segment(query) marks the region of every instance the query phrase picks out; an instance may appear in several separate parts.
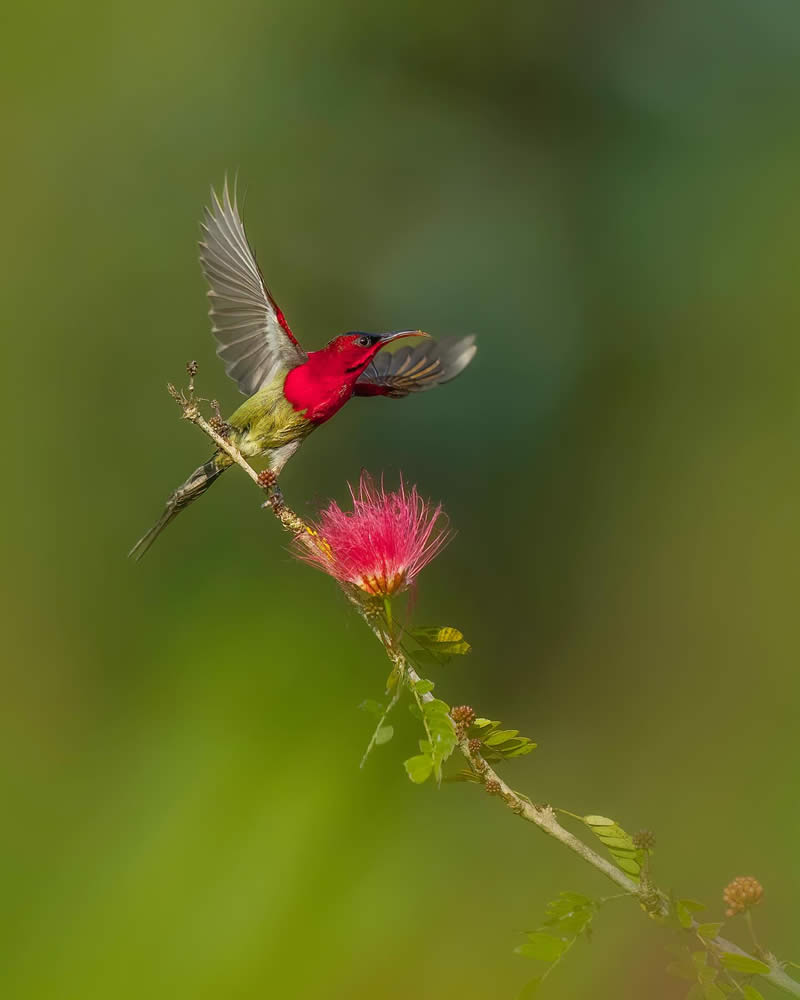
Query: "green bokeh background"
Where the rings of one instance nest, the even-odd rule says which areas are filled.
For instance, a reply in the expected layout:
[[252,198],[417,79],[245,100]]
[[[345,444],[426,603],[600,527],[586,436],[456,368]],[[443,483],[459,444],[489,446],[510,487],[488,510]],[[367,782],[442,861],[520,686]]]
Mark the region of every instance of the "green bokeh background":
[[[604,893],[601,877],[471,787],[411,787],[400,766],[416,740],[413,719],[399,712],[397,738],[358,770],[370,723],[357,704],[380,694],[387,664],[331,581],[290,559],[284,538],[242,475],[231,473],[135,566],[124,554],[208,448],[163,391],[197,357],[202,391],[232,408],[239,398],[215,359],[194,242],[209,183],[238,168],[249,231],[273,290],[301,339],[314,348],[342,330],[420,326],[436,334],[477,333],[481,350],[467,374],[445,389],[405,401],[357,400],[307,443],[283,475],[287,499],[307,514],[366,469],[404,475],[446,506],[459,535],[421,580],[416,621],[451,623],[467,631],[475,653],[435,677],[446,701],[471,704],[540,741],[537,752],[513,765],[515,783],[535,798],[656,830],[658,879],[721,913],[720,890],[736,874],[757,874],[767,889],[757,922],[775,952],[800,961],[797,626],[800,255],[800,13],[795,2],[423,3],[141,3],[38,4],[7,12],[2,65],[5,472],[1,501],[4,546],[0,986],[5,997],[48,1000],[154,998],[512,998],[536,968],[510,952],[559,889]],[[548,982],[547,997],[679,998],[685,987],[665,977],[664,933],[622,902]]]

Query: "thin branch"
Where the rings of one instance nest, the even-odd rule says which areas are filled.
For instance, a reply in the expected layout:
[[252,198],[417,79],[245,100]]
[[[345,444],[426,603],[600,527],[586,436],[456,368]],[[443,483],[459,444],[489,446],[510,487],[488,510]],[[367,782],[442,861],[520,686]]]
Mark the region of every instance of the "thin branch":
[[[653,916],[666,916],[669,911],[668,896],[645,879],[637,883],[610,861],[599,854],[561,825],[551,805],[536,805],[510,787],[478,752],[471,751],[466,733],[459,733],[458,749],[484,786],[490,782],[495,794],[511,811],[561,843],[605,876],[628,894],[638,899],[643,909]],[[237,448],[214,430],[201,414],[195,399],[192,380],[188,396],[169,385],[170,394],[181,406],[184,418],[195,424],[250,477],[259,488],[266,492],[270,489]],[[368,617],[360,606],[356,604],[365,621],[383,647],[398,674],[398,692],[405,679],[412,688],[421,679],[408,659],[379,621]],[[283,527],[295,535],[304,536],[309,544],[326,544],[316,531],[281,500],[272,497],[261,506],[271,508]],[[773,955],[763,955],[759,960],[769,964],[770,971],[759,975],[786,993],[800,998],[800,983],[789,976]],[[719,952],[754,958],[748,952],[724,938],[717,937],[707,943]],[[424,702],[433,700],[433,694],[425,693],[417,696]]]

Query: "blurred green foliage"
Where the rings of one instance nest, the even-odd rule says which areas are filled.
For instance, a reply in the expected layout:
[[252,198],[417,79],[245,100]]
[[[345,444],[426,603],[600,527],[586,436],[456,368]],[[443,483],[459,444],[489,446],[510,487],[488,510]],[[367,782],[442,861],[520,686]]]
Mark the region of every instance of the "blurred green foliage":
[[[206,442],[178,417],[164,387],[197,357],[200,390],[232,409],[238,398],[215,359],[194,242],[209,184],[239,169],[249,231],[274,294],[303,342],[315,347],[343,330],[420,326],[436,334],[477,333],[481,350],[465,376],[440,391],[407,401],[357,400],[307,442],[282,479],[287,499],[304,514],[368,469],[403,474],[446,507],[459,536],[421,579],[416,621],[458,621],[474,648],[433,678],[442,697],[535,735],[541,749],[514,764],[516,784],[533,797],[657,831],[657,881],[714,901],[732,875],[755,873],[767,889],[757,917],[762,940],[789,958],[797,938],[797,568],[800,161],[800,12],[794,2],[434,3],[51,3],[6,10],[1,67],[5,193],[2,247],[5,405],[3,692],[0,737],[3,995],[15,998],[510,998],[530,973],[508,950],[560,889],[602,893],[601,878],[467,785],[413,787],[400,765],[417,740],[417,720],[397,712],[394,740],[358,769],[371,726],[358,703],[383,694],[383,653],[328,580],[295,563],[244,477],[231,474],[167,532],[140,567],[123,558],[171,490],[207,453]],[[598,924],[594,943],[547,982],[548,997],[672,997],[658,929],[624,906]]]

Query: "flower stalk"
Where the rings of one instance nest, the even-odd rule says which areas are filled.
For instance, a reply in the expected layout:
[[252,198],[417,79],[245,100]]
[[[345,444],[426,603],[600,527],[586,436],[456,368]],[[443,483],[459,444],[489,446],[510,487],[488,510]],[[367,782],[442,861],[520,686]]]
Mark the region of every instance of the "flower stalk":
[[[445,544],[450,534],[438,524],[442,509],[424,504],[413,489],[410,493],[402,486],[401,493],[406,515],[412,515],[406,524],[415,531],[416,550],[404,553],[418,561],[408,561],[401,579],[397,577],[397,566],[388,557],[392,552],[386,549],[378,573],[356,574],[346,550],[336,548],[337,531],[347,517],[335,504],[328,508],[318,524],[308,524],[273,493],[262,507],[270,507],[284,529],[291,532],[305,559],[337,578],[386,653],[396,682],[393,696],[366,752],[374,746],[379,729],[407,683],[419,705],[435,701],[431,692],[416,690],[422,679],[394,636],[394,626],[389,599],[391,594],[412,586],[417,573]],[[535,804],[509,786],[485,759],[475,741],[468,738],[466,726],[455,726],[458,750],[483,786],[490,791],[512,812],[573,852],[623,890],[622,894],[637,899],[644,911],[658,920],[670,914],[670,898],[647,878],[637,882],[611,861],[602,856],[561,825],[552,806]],[[201,416],[191,383],[188,395],[169,387],[170,393],[181,406],[184,418],[197,425],[266,493],[270,491],[244,457]],[[793,979],[773,956],[760,951],[754,937],[755,950],[770,969],[758,974],[788,995],[800,997],[800,982]],[[703,942],[717,958],[728,955],[753,960],[753,956],[729,940],[718,936]],[[385,501],[387,495],[370,480],[362,478],[358,495],[353,493],[353,501]],[[398,512],[387,505],[380,525],[383,529]],[[333,540],[325,537],[324,529],[333,527]],[[374,597],[383,598],[375,613]],[[355,555],[361,558],[365,553],[357,548]],[[690,927],[697,929],[698,923],[692,919]],[[749,910],[745,915],[752,928]],[[364,596],[373,598],[372,605]]]

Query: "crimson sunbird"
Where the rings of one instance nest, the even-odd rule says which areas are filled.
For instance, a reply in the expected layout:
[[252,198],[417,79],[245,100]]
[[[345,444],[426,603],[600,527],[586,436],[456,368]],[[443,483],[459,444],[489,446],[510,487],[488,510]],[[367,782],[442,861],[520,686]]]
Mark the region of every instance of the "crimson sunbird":
[[[454,378],[470,363],[477,349],[472,336],[435,341],[418,329],[375,334],[354,331],[334,338],[323,349],[305,353],[266,286],[245,233],[234,194],[232,198],[226,181],[220,198],[212,188],[211,208],[206,208],[203,221],[200,260],[209,288],[211,326],[227,373],[248,398],[226,422],[225,436],[247,459],[266,455],[273,482],[309,433],[332,417],[353,395],[400,397],[437,386]],[[135,545],[129,554],[140,559],[160,533],[180,511],[204,493],[232,462],[225,452],[219,450],[170,495],[161,518]],[[384,346],[403,337],[426,337],[422,344],[379,353]]]

